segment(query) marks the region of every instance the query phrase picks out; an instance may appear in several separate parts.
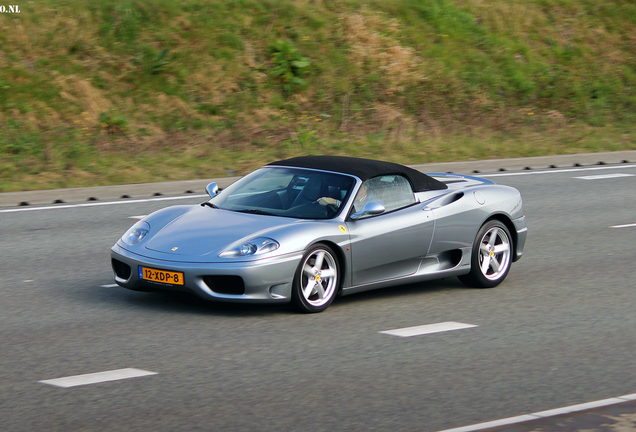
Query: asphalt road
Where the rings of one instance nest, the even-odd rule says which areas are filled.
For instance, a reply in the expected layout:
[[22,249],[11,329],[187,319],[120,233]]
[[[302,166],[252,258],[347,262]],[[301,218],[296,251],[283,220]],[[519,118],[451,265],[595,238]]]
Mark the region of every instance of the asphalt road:
[[[514,265],[505,283],[492,290],[467,289],[455,279],[392,288],[340,298],[323,314],[301,315],[280,306],[216,304],[179,294],[137,293],[113,286],[108,249],[137,217],[171,204],[198,203],[201,197],[107,205],[0,209],[0,431],[416,431],[431,432],[627,394],[636,393],[636,313],[635,250],[636,226],[610,228],[617,225],[636,224],[636,165],[615,166],[487,175],[498,183],[515,186],[522,192],[529,231],[524,257]],[[69,388],[54,387],[38,381],[124,368],[152,371],[155,375]],[[472,324],[478,327],[407,338],[377,333],[384,330],[450,321]],[[625,173],[622,177],[585,179],[575,177]]]

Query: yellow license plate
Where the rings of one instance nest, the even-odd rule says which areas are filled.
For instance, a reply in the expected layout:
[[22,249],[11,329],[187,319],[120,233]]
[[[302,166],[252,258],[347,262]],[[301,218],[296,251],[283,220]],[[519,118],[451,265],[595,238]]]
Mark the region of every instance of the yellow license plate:
[[184,276],[182,272],[174,272],[155,269],[143,267],[139,266],[139,278],[145,280],[162,283],[176,285],[184,285]]

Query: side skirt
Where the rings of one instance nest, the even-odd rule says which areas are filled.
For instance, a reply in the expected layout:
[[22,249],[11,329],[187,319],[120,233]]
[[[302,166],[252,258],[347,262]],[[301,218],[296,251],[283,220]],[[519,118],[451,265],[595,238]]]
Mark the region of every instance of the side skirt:
[[348,287],[343,287],[340,294],[347,295],[392,286],[415,283],[443,278],[463,275],[470,272],[471,253],[472,246],[427,256],[423,258],[419,268],[414,274],[398,278],[389,279],[362,285],[355,285]]

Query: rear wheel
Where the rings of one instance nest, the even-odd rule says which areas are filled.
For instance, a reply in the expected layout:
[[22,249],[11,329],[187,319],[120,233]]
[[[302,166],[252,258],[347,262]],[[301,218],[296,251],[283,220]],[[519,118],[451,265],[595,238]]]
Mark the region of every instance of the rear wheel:
[[293,283],[292,294],[292,300],[295,307],[299,310],[306,313],[314,313],[323,311],[329,306],[335,297],[338,288],[339,280],[339,263],[335,253],[329,246],[322,244],[316,244],[309,248],[303,256],[295,275]]
[[512,247],[511,236],[507,227],[501,222],[497,220],[493,220],[484,224],[480,229],[476,237],[471,256],[471,269],[469,274],[458,277],[462,282],[468,286],[480,288],[490,288],[499,285],[506,277],[511,267]]

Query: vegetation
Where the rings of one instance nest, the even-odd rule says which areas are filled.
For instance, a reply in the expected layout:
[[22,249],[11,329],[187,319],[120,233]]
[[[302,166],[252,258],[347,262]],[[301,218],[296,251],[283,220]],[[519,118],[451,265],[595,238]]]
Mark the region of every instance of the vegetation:
[[403,163],[413,163],[634,149],[636,110],[636,4],[630,0],[166,0],[35,0],[20,3],[20,14],[0,13],[0,191],[171,180],[241,174],[268,161],[303,154],[335,154],[382,158]]

